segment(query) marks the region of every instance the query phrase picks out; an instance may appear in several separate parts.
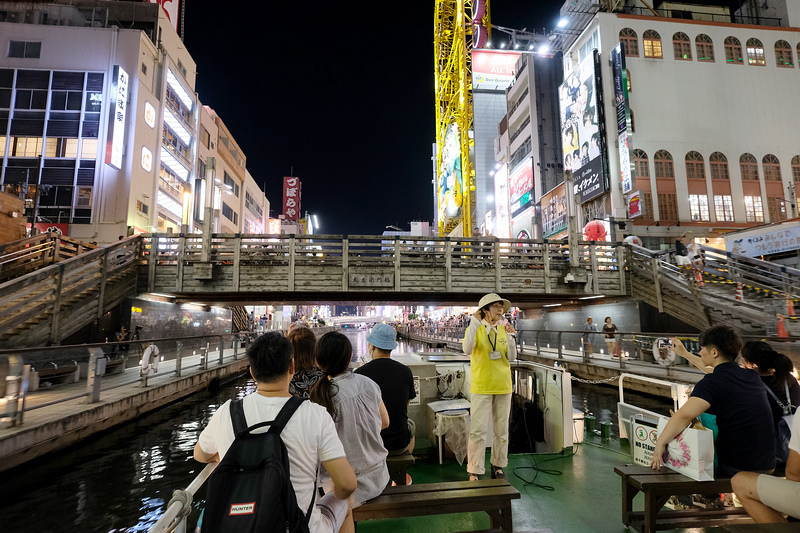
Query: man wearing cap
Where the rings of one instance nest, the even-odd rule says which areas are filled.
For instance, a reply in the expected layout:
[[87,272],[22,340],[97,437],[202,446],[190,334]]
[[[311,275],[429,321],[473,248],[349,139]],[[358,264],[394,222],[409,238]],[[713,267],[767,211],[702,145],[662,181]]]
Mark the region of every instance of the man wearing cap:
[[515,330],[511,324],[505,323],[503,315],[510,307],[510,302],[496,294],[486,294],[479,302],[477,311],[472,315],[462,343],[464,353],[470,355],[471,373],[471,424],[468,445],[468,472],[470,481],[478,480],[478,476],[485,473],[485,449],[489,420],[493,425],[493,437],[491,459],[491,478],[505,478],[504,468],[508,462],[508,440],[512,385],[510,364],[516,357]]
[[416,395],[412,373],[408,367],[390,358],[391,352],[398,344],[396,340],[397,333],[394,328],[386,324],[377,324],[367,338],[368,348],[372,360],[354,371],[370,378],[379,386],[390,420],[389,426],[380,433],[389,456],[403,455],[413,452],[415,441],[413,421],[408,418],[407,411],[410,402]]

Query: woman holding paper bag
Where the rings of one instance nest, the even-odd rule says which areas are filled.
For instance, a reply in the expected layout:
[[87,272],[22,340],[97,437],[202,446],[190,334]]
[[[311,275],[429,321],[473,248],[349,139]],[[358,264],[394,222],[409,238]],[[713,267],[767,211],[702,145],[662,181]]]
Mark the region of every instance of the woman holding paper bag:
[[[716,326],[703,331],[699,338],[701,349],[699,355],[702,365],[711,369],[695,386],[689,399],[671,418],[659,435],[651,464],[652,468],[657,469],[664,465],[664,456],[668,443],[681,433],[695,418],[706,411],[716,416],[719,432],[716,444],[718,463],[716,474],[722,477],[729,477],[742,470],[771,474],[776,465],[774,427],[766,389],[755,372],[739,367],[735,360],[742,346],[742,340],[734,329],[726,326]],[[691,360],[698,357],[690,354],[679,340],[673,339],[676,354]]]

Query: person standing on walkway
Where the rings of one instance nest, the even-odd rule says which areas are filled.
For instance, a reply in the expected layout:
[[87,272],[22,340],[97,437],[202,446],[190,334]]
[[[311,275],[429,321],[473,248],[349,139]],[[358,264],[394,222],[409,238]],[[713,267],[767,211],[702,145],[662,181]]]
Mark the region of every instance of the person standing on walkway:
[[689,252],[688,248],[686,244],[687,237],[687,233],[683,233],[683,234],[679,236],[675,243],[675,255],[676,265],[680,267],[687,266],[691,265],[691,260],[689,256]]
[[616,351],[616,344],[615,332],[617,331],[617,327],[612,321],[611,317],[606,317],[604,323],[602,330],[605,335],[605,340],[608,350],[608,354],[613,356],[617,356]]
[[594,334],[598,331],[596,326],[593,322],[592,317],[588,317],[587,322],[584,326],[584,334],[582,339],[584,347],[584,355],[593,355],[593,340]]
[[464,353],[470,356],[472,377],[470,389],[471,395],[471,422],[467,453],[468,457],[467,469],[470,481],[477,481],[485,471],[486,440],[490,419],[493,427],[491,462],[491,478],[505,478],[504,468],[508,463],[508,441],[512,386],[510,362],[516,359],[517,352],[515,338],[516,331],[511,324],[503,323],[503,315],[510,307],[510,301],[492,293],[481,298],[476,312],[472,315],[462,343]]

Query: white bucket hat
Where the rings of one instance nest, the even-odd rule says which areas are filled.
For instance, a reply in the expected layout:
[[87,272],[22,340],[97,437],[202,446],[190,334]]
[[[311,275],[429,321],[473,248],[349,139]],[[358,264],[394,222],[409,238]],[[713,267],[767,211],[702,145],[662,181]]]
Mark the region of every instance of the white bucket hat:
[[503,303],[504,309],[504,313],[508,311],[511,306],[510,301],[502,298],[498,295],[494,293],[490,293],[482,297],[478,304],[478,307],[481,308],[498,301]]

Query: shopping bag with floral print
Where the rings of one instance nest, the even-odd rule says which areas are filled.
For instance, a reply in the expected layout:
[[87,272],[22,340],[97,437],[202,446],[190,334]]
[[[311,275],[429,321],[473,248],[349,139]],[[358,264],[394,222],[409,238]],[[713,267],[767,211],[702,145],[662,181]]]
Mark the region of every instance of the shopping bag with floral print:
[[[665,466],[676,472],[683,474],[697,481],[713,481],[714,463],[714,455],[713,432],[707,428],[697,429],[689,426],[668,444],[664,461]],[[667,424],[668,419],[661,418],[658,425],[659,434]]]

